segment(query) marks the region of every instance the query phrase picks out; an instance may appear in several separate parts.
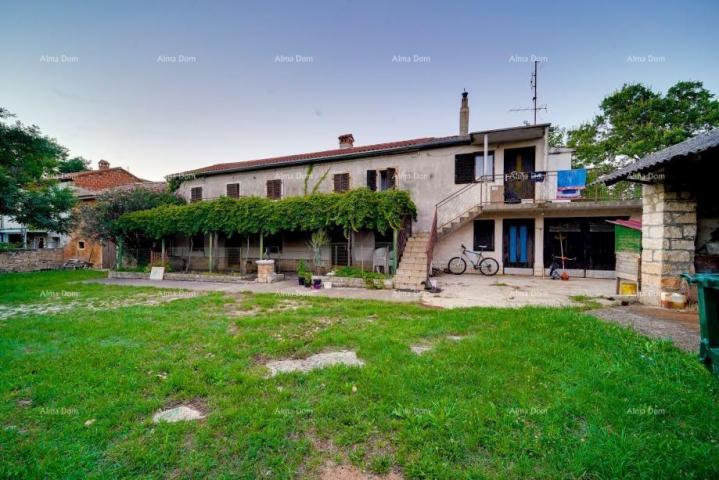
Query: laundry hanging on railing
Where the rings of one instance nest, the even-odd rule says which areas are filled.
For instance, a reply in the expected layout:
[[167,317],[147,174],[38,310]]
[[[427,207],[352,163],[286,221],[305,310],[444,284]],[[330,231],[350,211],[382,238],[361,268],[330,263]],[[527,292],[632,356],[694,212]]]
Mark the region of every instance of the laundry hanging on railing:
[[570,170],[557,171],[557,199],[570,199],[579,198],[581,195],[581,191],[586,188],[586,183],[587,173],[586,169],[574,169]]
[[546,172],[542,171],[535,171],[530,173],[530,181],[537,183],[542,182],[544,182],[546,176]]

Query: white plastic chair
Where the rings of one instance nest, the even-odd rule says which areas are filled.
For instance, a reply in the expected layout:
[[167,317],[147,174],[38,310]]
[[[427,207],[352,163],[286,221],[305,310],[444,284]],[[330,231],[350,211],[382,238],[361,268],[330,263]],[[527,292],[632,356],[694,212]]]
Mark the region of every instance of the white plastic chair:
[[382,267],[383,269],[381,273],[388,273],[388,249],[383,247],[374,250],[373,255],[373,271],[377,272],[379,267]]

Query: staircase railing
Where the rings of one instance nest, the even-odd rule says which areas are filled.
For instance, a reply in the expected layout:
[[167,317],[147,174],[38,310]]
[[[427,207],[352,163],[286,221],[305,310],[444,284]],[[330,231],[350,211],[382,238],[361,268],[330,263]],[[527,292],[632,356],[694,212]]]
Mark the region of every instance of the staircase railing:
[[431,227],[427,244],[426,253],[427,260],[426,273],[425,288],[428,289],[430,288],[430,278],[432,271],[432,265],[433,253],[434,249],[437,239],[437,209],[436,207]]
[[473,208],[484,203],[485,187],[485,181],[477,181],[468,184],[439,201],[435,206],[436,209],[437,223],[439,229],[455,220]]

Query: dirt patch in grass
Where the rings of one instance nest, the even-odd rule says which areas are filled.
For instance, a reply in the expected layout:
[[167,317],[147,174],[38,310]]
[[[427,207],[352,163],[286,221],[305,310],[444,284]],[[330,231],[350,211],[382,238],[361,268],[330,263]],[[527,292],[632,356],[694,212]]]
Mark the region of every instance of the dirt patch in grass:
[[262,308],[260,305],[244,303],[245,299],[245,295],[229,295],[237,300],[233,303],[226,303],[224,306],[226,314],[232,317],[240,317],[255,316],[261,314],[267,314],[278,313],[288,311],[294,311],[302,308],[311,306],[311,304],[294,300],[281,300],[275,305],[269,308]]
[[173,423],[181,421],[203,420],[208,414],[208,410],[206,402],[203,399],[197,398],[187,402],[175,402],[157,412],[153,416],[153,423],[159,423],[166,422]]
[[59,314],[76,309],[86,309],[94,311],[102,311],[137,306],[159,306],[180,299],[191,298],[197,296],[197,292],[173,291],[158,293],[140,293],[127,297],[105,300],[96,299],[78,300],[73,300],[65,303],[61,302],[51,302],[10,306],[0,305],[0,320],[5,320],[14,316]]
[[304,359],[288,359],[271,361],[264,364],[270,371],[270,376],[275,376],[280,373],[301,372],[306,372],[317,369],[335,365],[344,365],[358,367],[364,366],[364,361],[358,358],[354,351],[344,350],[339,351],[334,351],[316,354]]
[[327,462],[322,468],[320,474],[320,479],[323,480],[401,480],[404,478],[397,473],[393,472],[383,475],[378,475],[366,473],[363,472],[356,467],[351,465],[337,465],[331,462]]
[[413,344],[415,345],[410,345],[410,349],[417,355],[421,355],[431,350],[435,346],[428,344]]

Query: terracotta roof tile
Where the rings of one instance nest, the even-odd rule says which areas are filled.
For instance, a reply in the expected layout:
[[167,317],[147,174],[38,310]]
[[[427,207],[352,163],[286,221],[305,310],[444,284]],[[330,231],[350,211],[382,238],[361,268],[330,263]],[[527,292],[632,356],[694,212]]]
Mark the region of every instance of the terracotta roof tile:
[[303,161],[307,160],[331,158],[365,153],[389,151],[400,148],[424,145],[428,145],[445,141],[468,139],[468,137],[456,136],[451,136],[447,137],[428,137],[399,141],[346,148],[340,148],[329,150],[307,153],[236,162],[217,164],[181,173],[186,174],[192,174],[218,172],[229,170],[242,169],[250,169],[254,167],[262,167]]

